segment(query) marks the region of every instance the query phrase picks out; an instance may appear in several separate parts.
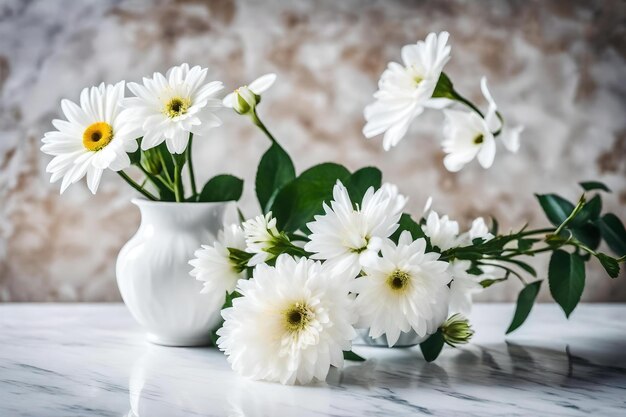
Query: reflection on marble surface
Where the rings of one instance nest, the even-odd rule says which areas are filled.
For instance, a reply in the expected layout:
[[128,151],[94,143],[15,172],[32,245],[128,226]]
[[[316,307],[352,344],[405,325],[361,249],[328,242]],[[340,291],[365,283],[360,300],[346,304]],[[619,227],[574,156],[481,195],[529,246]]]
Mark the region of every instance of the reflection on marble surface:
[[555,305],[537,305],[525,327],[505,340],[503,335],[512,313],[513,305],[478,305],[472,318],[477,333],[474,343],[460,350],[446,349],[436,363],[425,363],[417,349],[388,349],[360,346],[354,350],[369,359],[362,363],[348,362],[343,370],[333,369],[326,382],[310,386],[287,387],[272,383],[249,381],[231,371],[223,355],[213,348],[168,348],[149,344],[123,305],[6,305],[0,305],[0,415],[4,417],[23,416],[129,416],[138,417],[215,416],[393,416],[431,415],[438,416],[539,415],[543,416],[578,415],[608,416],[621,415],[626,404],[626,325],[622,319],[626,313],[626,305],[581,305],[568,323]]
[[[259,112],[294,159],[298,172],[323,161],[338,161],[353,170],[370,164],[381,167],[385,180],[396,183],[409,197],[409,209],[419,214],[428,196],[433,194],[436,207],[465,223],[475,216],[496,216],[503,228],[546,224],[532,193],[557,191],[574,200],[579,196],[577,181],[599,178],[614,190],[603,206],[626,218],[626,99],[624,77],[626,70],[625,2],[621,0],[588,1],[547,0],[531,2],[515,0],[484,2],[460,0],[423,1],[379,0],[265,0],[4,0],[0,2],[0,301],[120,301],[114,274],[114,258],[139,225],[138,211],[128,202],[134,192],[112,173],[105,173],[97,196],[93,198],[82,181],[58,196],[59,184],[49,185],[45,167],[51,158],[39,152],[40,139],[60,113],[59,102],[63,97],[76,100],[83,87],[106,82],[139,81],[142,77],[185,61],[209,67],[211,76],[233,88],[269,71],[278,73],[278,81],[264,97]],[[425,112],[394,152],[384,153],[379,139],[368,141],[362,136],[364,106],[370,102],[379,76],[389,61],[399,59],[401,45],[423,39],[429,31],[450,31],[453,57],[446,68],[460,92],[482,104],[478,80],[485,75],[501,111],[512,123],[526,126],[519,154],[501,152],[488,172],[474,162],[459,174],[446,172],[440,145],[442,114]],[[253,189],[256,165],[268,142],[252,125],[231,112],[221,112],[225,123],[204,141],[195,141],[196,166],[201,184],[211,176],[227,172],[246,179],[242,209],[249,216],[257,210]],[[590,301],[626,300],[626,288],[620,281],[606,279],[599,263],[591,263],[584,298]],[[515,282],[491,288],[479,296],[484,300],[515,300],[519,289]],[[547,268],[547,256],[532,259],[539,271]],[[92,244],[94,235],[99,243],[96,251]],[[546,300],[546,285],[539,296]]]

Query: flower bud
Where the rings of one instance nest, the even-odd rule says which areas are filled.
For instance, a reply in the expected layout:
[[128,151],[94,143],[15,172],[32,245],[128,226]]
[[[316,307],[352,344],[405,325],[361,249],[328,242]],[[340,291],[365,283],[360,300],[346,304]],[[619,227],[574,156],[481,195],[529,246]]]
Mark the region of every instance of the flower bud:
[[445,342],[452,347],[459,345],[468,343],[472,337],[474,333],[467,319],[460,314],[455,314],[448,318],[441,327],[441,329]]
[[243,86],[235,90],[234,110],[241,114],[245,114],[253,110],[260,101],[260,96],[254,93],[247,86]]

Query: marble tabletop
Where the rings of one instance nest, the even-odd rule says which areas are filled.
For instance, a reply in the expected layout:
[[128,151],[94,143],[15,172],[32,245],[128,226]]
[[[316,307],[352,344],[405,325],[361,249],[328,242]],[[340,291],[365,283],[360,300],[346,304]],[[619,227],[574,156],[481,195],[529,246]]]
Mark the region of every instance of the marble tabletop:
[[354,350],[369,360],[361,363],[349,362],[343,370],[332,370],[326,382],[310,386],[287,387],[272,383],[248,381],[231,371],[223,355],[214,348],[170,348],[151,345],[122,304],[0,304],[0,416],[140,416],[144,417],[177,416],[415,416],[486,416],[490,415],[531,416],[581,415],[594,416],[626,415],[626,305],[580,305],[568,322],[555,305],[536,305],[526,325],[505,339],[504,333],[513,312],[513,304],[485,304],[476,306],[471,317],[476,333],[473,343],[461,349],[447,348],[435,363],[426,363],[417,348],[393,349],[359,346]]

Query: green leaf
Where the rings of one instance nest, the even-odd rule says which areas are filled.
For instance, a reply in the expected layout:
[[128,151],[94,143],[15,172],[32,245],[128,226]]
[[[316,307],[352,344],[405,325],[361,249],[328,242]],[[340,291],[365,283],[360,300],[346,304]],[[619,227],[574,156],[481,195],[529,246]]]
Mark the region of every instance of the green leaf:
[[420,348],[424,357],[427,362],[432,362],[438,357],[441,352],[445,342],[441,329],[439,329],[434,333],[426,340],[420,344]]
[[352,174],[349,181],[346,185],[352,202],[360,205],[368,188],[372,187],[376,190],[380,188],[382,183],[382,173],[378,168],[372,167],[365,167],[360,169]]
[[439,78],[436,86],[432,96],[434,98],[454,98],[453,89],[453,85],[451,81],[447,75],[442,72]]
[[352,351],[343,351],[343,356],[345,360],[361,362],[367,360]]
[[533,306],[540,289],[542,282],[540,279],[527,285],[520,292],[518,296],[516,308],[512,321],[506,332],[507,335],[520,327],[526,320]]
[[213,177],[205,184],[200,194],[199,199],[200,202],[212,202],[237,201],[241,197],[243,190],[243,180],[234,176],[225,174]]
[[301,229],[316,215],[323,211],[322,202],[332,200],[332,191],[335,184],[339,179],[345,185],[350,179],[350,172],[343,166],[333,163],[324,163],[313,167],[305,171],[298,177],[283,187],[275,198],[271,211],[276,218],[279,230],[289,233]]
[[413,241],[426,236],[419,224],[413,220],[409,214],[403,213],[400,219],[398,228],[390,238],[396,243],[398,242],[400,236],[403,231],[410,231]]
[[584,244],[588,247],[594,250],[599,246],[601,239],[600,229],[595,224],[587,223],[582,226],[575,228],[571,230],[575,238]]
[[598,190],[602,190],[610,193],[611,191],[604,183],[596,181],[587,181],[585,182],[581,182],[579,183],[582,188],[587,191]]
[[275,141],[261,158],[257,171],[255,184],[257,197],[263,213],[267,213],[272,205],[275,197],[283,186],[291,181],[295,178],[295,169],[292,161],[290,157],[282,147]]
[[534,244],[540,241],[539,239],[532,239],[528,238],[530,239],[519,239],[518,242],[518,250],[521,252],[525,252],[530,250]]
[[542,208],[550,222],[557,227],[567,219],[574,209],[575,206],[570,202],[555,194],[546,194],[542,195],[536,195]]
[[614,253],[620,257],[626,255],[626,231],[623,224],[618,217],[611,213],[607,213],[594,223],[598,226],[603,239]]
[[617,259],[603,253],[596,253],[596,257],[600,262],[608,274],[612,278],[617,278],[620,271],[620,267]]
[[553,252],[549,265],[548,276],[550,291],[553,297],[562,308],[568,318],[580,300],[585,284],[585,273],[584,262],[580,255],[575,253],[571,254],[562,250],[557,250]]

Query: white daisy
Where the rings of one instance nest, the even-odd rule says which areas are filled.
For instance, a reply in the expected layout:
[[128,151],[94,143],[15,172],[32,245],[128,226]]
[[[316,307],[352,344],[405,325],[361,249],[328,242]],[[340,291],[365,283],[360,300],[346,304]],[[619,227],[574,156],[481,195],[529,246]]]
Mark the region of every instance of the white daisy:
[[355,209],[346,189],[339,180],[333,190],[333,200],[328,206],[325,202],[323,206],[325,214],[315,216],[314,221],[307,224],[308,229],[312,232],[309,236],[310,241],[306,243],[305,250],[312,253],[311,258],[325,260],[331,266],[347,272],[347,276],[356,277],[362,269],[362,259],[378,252],[381,240],[391,236],[398,227],[398,222],[407,199],[398,193],[397,187],[390,184],[384,184],[377,192],[371,186],[365,194],[361,205]]
[[359,317],[359,327],[370,327],[369,336],[376,339],[385,333],[389,346],[393,346],[402,332],[415,331],[420,337],[434,333],[447,317],[449,284],[452,278],[447,272],[448,264],[438,260],[440,255],[436,253],[426,253],[426,241],[422,239],[413,240],[409,231],[403,231],[397,245],[387,238],[381,245],[382,257],[370,257],[365,260],[364,270],[365,275],[353,281],[352,291],[358,294],[355,304]]
[[383,73],[378,84],[379,90],[374,94],[375,102],[365,108],[364,115],[367,122],[363,130],[364,135],[369,138],[385,133],[383,143],[384,149],[388,150],[399,143],[406,133],[410,124],[418,115],[422,113],[425,107],[442,108],[449,104],[450,100],[432,97],[443,68],[450,58],[450,48],[447,44],[449,35],[446,31],[439,34],[430,33],[424,41],[420,41],[415,44],[403,46],[401,53],[403,65],[393,62],[389,63],[388,67]]
[[126,168],[131,164],[127,152],[134,152],[137,148],[137,138],[141,135],[120,112],[120,102],[124,97],[125,81],[113,85],[100,84],[98,87],[84,88],[80,95],[80,106],[69,100],[62,100],[61,107],[67,120],[53,120],[52,124],[58,130],[45,133],[41,150],[54,157],[45,170],[52,174],[50,181],[53,183],[62,178],[61,193],[65,191],[70,184],[75,183],[87,175],[87,184],[92,193],[96,194],[104,169],[118,171]]
[[260,101],[262,92],[264,92],[272,86],[276,79],[276,74],[270,73],[258,78],[248,85],[245,85],[238,88],[223,98],[223,104],[225,107],[232,108],[240,114],[244,114],[255,108]]
[[442,251],[444,251],[454,247],[459,246],[459,226],[457,222],[452,220],[446,215],[439,217],[438,213],[434,211],[430,211],[423,229],[424,233],[428,236],[432,245]]
[[218,237],[212,246],[204,245],[194,253],[195,258],[189,261],[189,264],[195,268],[189,274],[198,280],[204,282],[204,286],[201,293],[206,293],[213,294],[216,298],[220,298],[224,299],[226,293],[231,294],[234,290],[238,281],[245,278],[245,270],[239,262],[231,254],[230,249],[244,251],[246,247],[245,237],[242,229],[236,224],[232,224],[224,227],[225,228],[219,232]]
[[260,215],[243,223],[243,228],[245,236],[246,246],[246,252],[254,254],[247,265],[254,266],[266,262],[276,256],[271,253],[271,249],[282,239],[287,238],[278,231],[276,226],[277,220],[272,217],[272,213],[270,212],[265,215]]
[[449,110],[444,110],[445,117],[444,128],[444,140],[442,143],[443,151],[447,154],[444,159],[444,165],[450,172],[456,172],[460,170],[476,157],[483,168],[489,168],[493,163],[495,156],[496,148],[495,139],[486,122],[482,117],[473,111]]
[[343,364],[343,350],[351,350],[351,340],[357,335],[352,325],[355,318],[352,309],[353,298],[349,295],[346,280],[338,276],[336,271],[304,258],[297,261],[289,255],[281,255],[277,258],[275,268],[263,263],[255,268],[253,279],[240,281],[237,290],[244,296],[234,299],[232,308],[225,309],[222,313],[225,320],[223,327],[218,331],[218,346],[227,356],[234,370],[245,377],[279,382],[283,384],[305,384],[315,380],[324,381],[331,365],[340,368]]
[[221,121],[214,113],[215,109],[221,107],[221,100],[216,98],[216,94],[224,88],[220,81],[205,82],[208,70],[197,66],[190,69],[187,63],[169,69],[165,76],[160,73],[154,73],[152,78],[143,78],[143,84],[129,83],[128,87],[136,97],[126,99],[125,104],[129,117],[142,128],[144,135],[140,146],[145,150],[155,147],[165,140],[170,153],[180,154],[184,152],[188,143],[190,133],[200,136],[205,136],[210,128],[221,126]]

